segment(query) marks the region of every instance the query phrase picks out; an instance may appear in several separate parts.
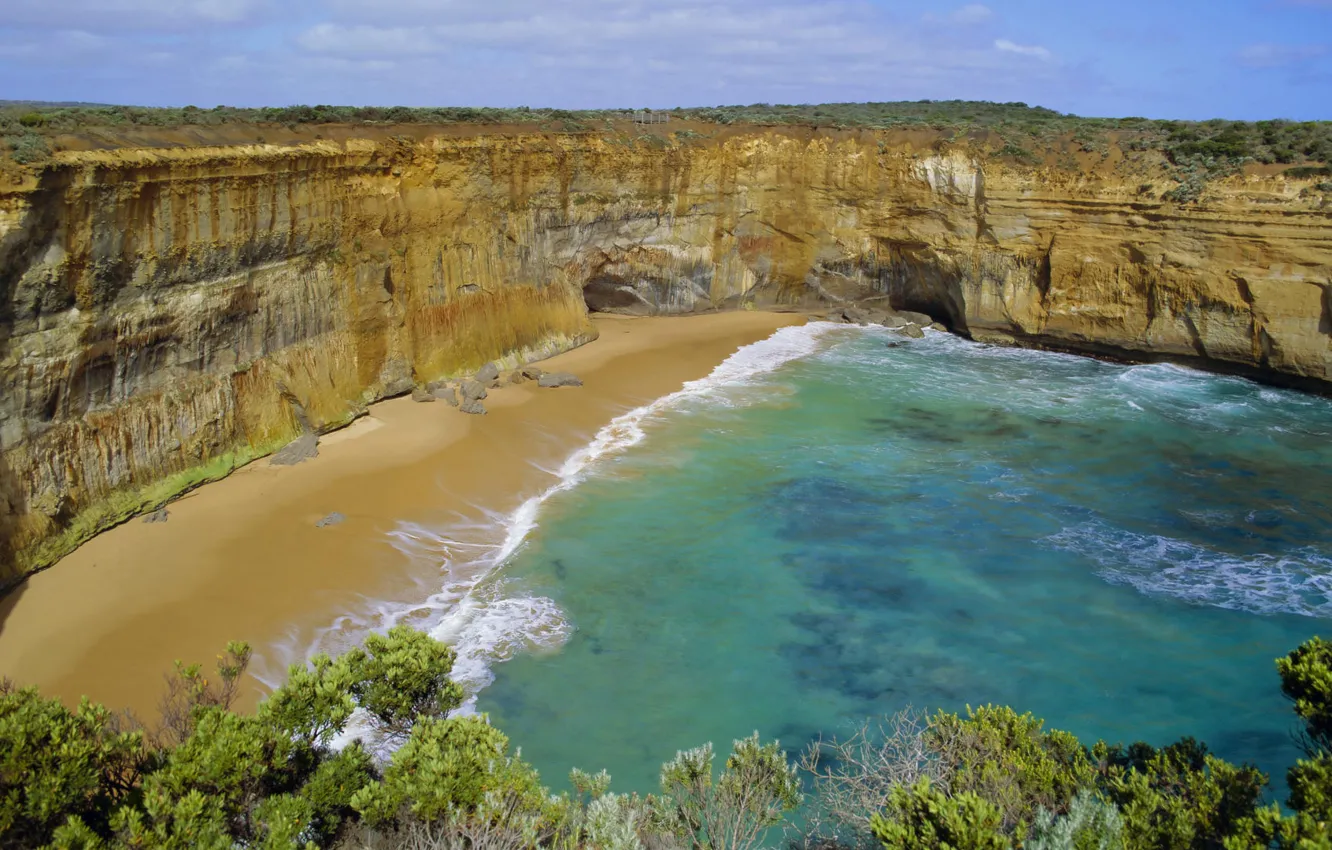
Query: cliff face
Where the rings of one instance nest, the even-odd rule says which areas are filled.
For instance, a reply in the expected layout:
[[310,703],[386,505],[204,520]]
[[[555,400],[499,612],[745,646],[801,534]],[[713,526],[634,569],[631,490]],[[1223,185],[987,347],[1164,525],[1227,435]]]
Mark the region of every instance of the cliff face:
[[1327,386],[1332,378],[1332,201],[1307,185],[1270,177],[1230,177],[1194,207],[1178,207],[1153,200],[1170,184],[1116,152],[1078,168],[1025,169],[883,135],[756,129],[689,141],[536,135],[265,146],[64,153],[41,174],[0,191],[0,562],[0,581],[52,561],[97,530],[280,446],[306,429],[321,431],[346,423],[375,399],[500,358],[512,363],[547,355],[590,338],[585,308],[660,313],[756,305],[814,305],[868,299],[930,313],[964,334],[1095,351],[1179,356]]

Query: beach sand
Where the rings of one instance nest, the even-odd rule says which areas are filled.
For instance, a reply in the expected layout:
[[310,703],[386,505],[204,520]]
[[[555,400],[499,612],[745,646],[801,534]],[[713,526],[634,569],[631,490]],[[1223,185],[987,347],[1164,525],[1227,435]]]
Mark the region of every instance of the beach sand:
[[[421,579],[387,536],[402,520],[435,527],[480,509],[508,512],[555,481],[551,471],[613,418],[707,374],[736,349],[802,320],[798,315],[738,312],[679,318],[596,318],[601,339],[540,364],[546,370],[574,371],[586,382],[584,388],[540,389],[530,383],[490,391],[486,416],[467,416],[444,403],[420,404],[403,397],[378,404],[352,426],[321,438],[318,458],[290,467],[274,467],[264,459],[169,505],[169,521],[149,524],[137,519],[104,533],[0,601],[0,675],[72,702],[83,696],[150,717],[162,690],[162,678],[176,659],[211,663],[229,640],[247,640],[261,653],[293,634],[307,634],[368,599],[399,598]],[[347,517],[341,525],[318,529],[316,522],[335,511]],[[245,701],[252,705],[263,689],[251,680]]]

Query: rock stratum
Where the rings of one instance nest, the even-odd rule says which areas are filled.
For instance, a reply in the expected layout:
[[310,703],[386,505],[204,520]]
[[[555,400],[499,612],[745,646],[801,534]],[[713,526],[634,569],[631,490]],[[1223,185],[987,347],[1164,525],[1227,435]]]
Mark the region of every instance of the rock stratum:
[[1117,148],[1050,167],[1005,163],[968,146],[880,131],[820,132],[802,128],[727,128],[711,137],[512,134],[315,140],[298,144],[132,148],[60,153],[39,171],[0,182],[0,583],[50,564],[92,534],[292,441],[351,422],[370,402],[495,361],[507,368],[578,345],[595,335],[587,310],[658,314],[755,307],[819,308],[851,302],[924,312],[965,336],[1111,355],[1176,358],[1325,391],[1332,382],[1332,202],[1314,181],[1243,173],[1212,183],[1199,203],[1181,206],[1159,200],[1170,184],[1161,164]]

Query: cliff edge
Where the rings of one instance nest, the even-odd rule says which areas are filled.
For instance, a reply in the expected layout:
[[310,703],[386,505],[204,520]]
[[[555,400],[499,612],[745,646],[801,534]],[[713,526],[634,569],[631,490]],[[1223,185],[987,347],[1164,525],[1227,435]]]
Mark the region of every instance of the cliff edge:
[[39,167],[0,175],[0,586],[52,562],[98,531],[300,437],[346,424],[371,402],[497,359],[511,364],[547,356],[591,338],[588,310],[657,314],[748,307],[818,308],[855,301],[926,312],[964,336],[1131,357],[1169,357],[1325,392],[1332,384],[1332,185],[1254,168],[1209,183],[1194,204],[1162,200],[1169,183],[1159,160],[1115,146],[1071,153],[1057,164],[1006,161],[969,142],[912,132],[729,127],[711,132],[440,134],[378,135],[257,144],[61,151]]

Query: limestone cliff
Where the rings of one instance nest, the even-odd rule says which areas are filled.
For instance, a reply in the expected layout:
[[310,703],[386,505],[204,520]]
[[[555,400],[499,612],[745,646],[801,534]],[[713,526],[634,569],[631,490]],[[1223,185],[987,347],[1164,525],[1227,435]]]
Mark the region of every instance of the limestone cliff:
[[1332,202],[1311,184],[1270,176],[1237,176],[1214,185],[1199,204],[1183,207],[1160,202],[1161,170],[1117,150],[1070,168],[1007,165],[973,150],[875,132],[820,133],[796,129],[730,129],[704,139],[583,135],[438,135],[417,139],[314,141],[301,144],[65,152],[42,170],[0,190],[0,561],[0,581],[51,562],[99,529],[280,446],[307,428],[321,431],[344,424],[377,399],[493,359],[531,360],[587,340],[587,308],[653,313],[873,299],[930,313],[961,333],[1105,353],[1168,355],[1326,388],[1332,385]]

